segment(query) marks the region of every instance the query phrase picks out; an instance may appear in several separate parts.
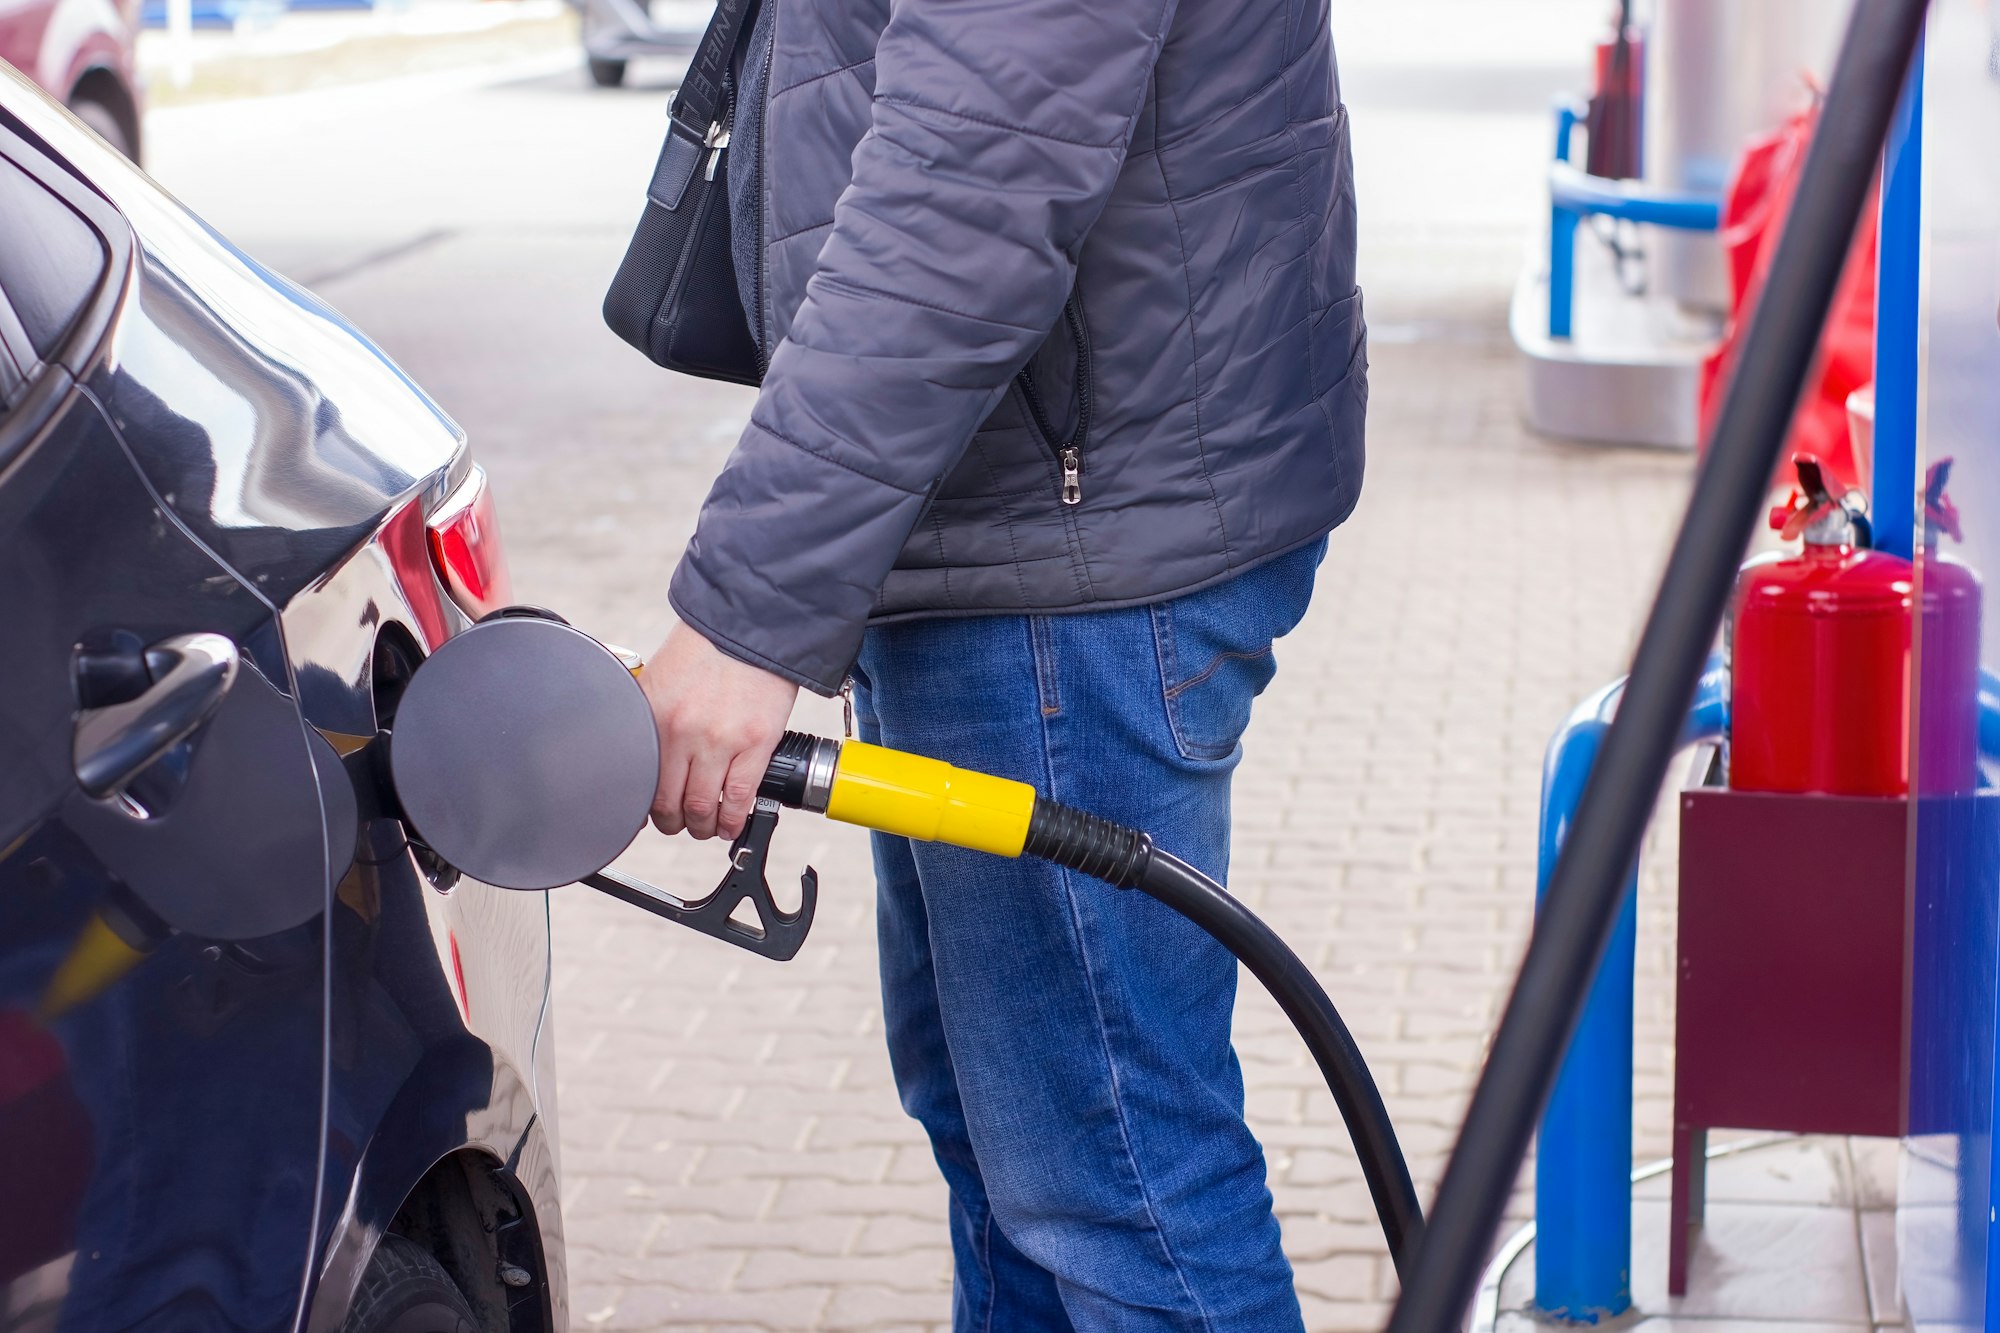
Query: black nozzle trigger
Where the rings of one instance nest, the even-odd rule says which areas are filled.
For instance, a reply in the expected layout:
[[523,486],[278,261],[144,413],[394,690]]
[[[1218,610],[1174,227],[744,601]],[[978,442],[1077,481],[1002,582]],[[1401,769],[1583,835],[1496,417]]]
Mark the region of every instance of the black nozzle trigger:
[[[731,844],[729,870],[712,895],[690,904],[652,885],[606,870],[585,877],[582,882],[622,901],[741,948],[778,961],[788,961],[796,955],[810,930],[816,905],[817,872],[808,865],[801,878],[802,896],[798,910],[789,914],[779,910],[770,892],[766,872],[771,837],[776,827],[780,805],[774,799],[759,797],[742,834]],[[745,898],[751,903],[761,924],[753,926],[732,917]]]

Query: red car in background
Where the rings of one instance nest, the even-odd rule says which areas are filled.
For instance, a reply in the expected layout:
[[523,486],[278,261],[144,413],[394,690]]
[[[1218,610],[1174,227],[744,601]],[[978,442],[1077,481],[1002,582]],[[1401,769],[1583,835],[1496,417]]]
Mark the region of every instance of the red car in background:
[[141,146],[141,108],[134,53],[138,23],[139,0],[0,0],[0,59],[13,65],[62,101],[92,129],[131,159],[138,160]]

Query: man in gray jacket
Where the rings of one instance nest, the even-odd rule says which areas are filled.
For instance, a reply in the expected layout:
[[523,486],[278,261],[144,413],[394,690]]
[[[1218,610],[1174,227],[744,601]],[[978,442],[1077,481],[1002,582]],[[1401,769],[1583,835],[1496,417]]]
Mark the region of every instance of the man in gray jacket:
[[[800,686],[831,694],[851,677],[864,738],[1033,783],[1053,798],[1151,831],[1164,847],[1219,877],[1228,866],[1229,786],[1252,701],[1272,676],[1272,643],[1303,615],[1326,534],[1349,514],[1361,486],[1366,379],[1347,124],[1322,0],[765,0],[741,57],[729,162],[740,288],[768,370],[749,424],[710,494],[669,590],[679,622],[643,677],[663,736],[656,823],[704,837],[737,833]],[[1301,1321],[1228,1033],[1237,969],[1228,954],[1166,908],[1053,867],[877,836],[878,910],[886,1031],[903,1104],[927,1129],[950,1188],[957,1329],[1296,1329]]]

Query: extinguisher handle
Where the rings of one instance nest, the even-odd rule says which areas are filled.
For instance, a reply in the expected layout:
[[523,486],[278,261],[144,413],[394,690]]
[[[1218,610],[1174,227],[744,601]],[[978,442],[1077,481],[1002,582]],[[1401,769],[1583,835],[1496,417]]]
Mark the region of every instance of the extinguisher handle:
[[1813,507],[1836,502],[1826,482],[1823,465],[1816,455],[1802,451],[1794,454],[1793,464],[1798,486],[1808,506]]

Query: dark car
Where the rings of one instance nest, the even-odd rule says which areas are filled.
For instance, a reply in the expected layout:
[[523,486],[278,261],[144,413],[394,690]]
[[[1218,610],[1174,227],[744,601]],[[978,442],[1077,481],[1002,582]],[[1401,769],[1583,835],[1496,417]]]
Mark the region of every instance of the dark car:
[[547,895],[504,891],[462,877],[413,842],[385,785],[382,751],[403,689],[428,652],[507,595],[490,499],[460,430],[369,341],[324,304],[234,250],[20,75],[0,68],[0,1188],[0,1329],[560,1329],[567,1324],[556,1164]]
[[0,0],[0,60],[15,66],[68,106],[77,116],[127,156],[137,160],[141,149],[141,102],[134,58],[139,6],[138,0]]

